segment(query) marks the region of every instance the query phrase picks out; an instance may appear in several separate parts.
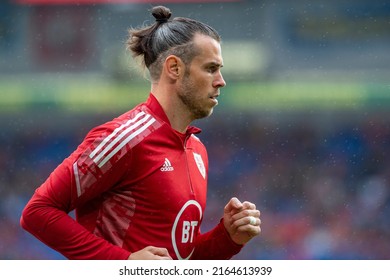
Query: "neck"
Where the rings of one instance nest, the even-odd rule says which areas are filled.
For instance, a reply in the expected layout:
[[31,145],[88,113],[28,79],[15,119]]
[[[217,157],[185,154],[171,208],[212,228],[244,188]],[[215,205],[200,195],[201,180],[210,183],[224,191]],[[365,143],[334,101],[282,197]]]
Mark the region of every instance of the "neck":
[[185,133],[192,120],[183,105],[178,98],[176,98],[174,89],[169,87],[169,86],[164,88],[160,85],[152,84],[151,91],[158,101],[162,107],[169,121],[172,128],[177,131],[181,133]]

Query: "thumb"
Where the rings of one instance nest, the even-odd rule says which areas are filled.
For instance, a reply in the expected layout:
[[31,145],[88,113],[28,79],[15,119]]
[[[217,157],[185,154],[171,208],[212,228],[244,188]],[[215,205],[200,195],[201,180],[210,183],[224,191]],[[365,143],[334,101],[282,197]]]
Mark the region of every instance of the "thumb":
[[233,210],[239,210],[243,206],[241,202],[235,197],[234,197],[230,199],[230,200],[226,205],[224,209],[225,214],[226,213],[230,213]]
[[150,246],[149,249],[150,247],[150,252],[156,255],[163,257],[169,257],[169,254],[167,249],[165,248],[158,247],[154,247]]

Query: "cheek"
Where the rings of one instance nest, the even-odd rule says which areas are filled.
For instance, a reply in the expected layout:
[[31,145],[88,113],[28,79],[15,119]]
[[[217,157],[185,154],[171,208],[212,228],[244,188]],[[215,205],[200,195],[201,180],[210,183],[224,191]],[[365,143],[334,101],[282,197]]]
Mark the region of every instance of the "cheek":
[[210,90],[209,88],[212,87],[214,78],[212,75],[207,72],[203,71],[196,71],[198,72],[193,71],[191,74],[184,79],[184,83],[187,90],[188,91],[190,91],[193,96],[200,99],[206,95],[208,95]]
[[203,74],[196,77],[195,77],[194,81],[195,83],[199,88],[200,89],[204,89],[210,87],[213,83],[213,76],[207,73],[208,74]]

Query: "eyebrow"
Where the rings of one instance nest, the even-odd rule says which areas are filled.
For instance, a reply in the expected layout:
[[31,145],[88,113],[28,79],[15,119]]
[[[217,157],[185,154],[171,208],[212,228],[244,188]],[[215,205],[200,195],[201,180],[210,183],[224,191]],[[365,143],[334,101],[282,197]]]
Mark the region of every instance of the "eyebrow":
[[221,68],[223,67],[223,64],[221,63],[216,62],[212,61],[213,62],[209,62],[205,64],[206,66],[207,67],[211,67],[209,66]]

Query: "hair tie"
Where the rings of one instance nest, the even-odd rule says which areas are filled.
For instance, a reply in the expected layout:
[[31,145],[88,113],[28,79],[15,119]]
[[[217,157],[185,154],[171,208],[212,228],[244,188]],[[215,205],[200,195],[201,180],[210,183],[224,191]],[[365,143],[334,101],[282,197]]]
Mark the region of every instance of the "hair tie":
[[160,18],[156,19],[156,22],[163,23],[169,22],[168,21],[168,19],[166,18]]

